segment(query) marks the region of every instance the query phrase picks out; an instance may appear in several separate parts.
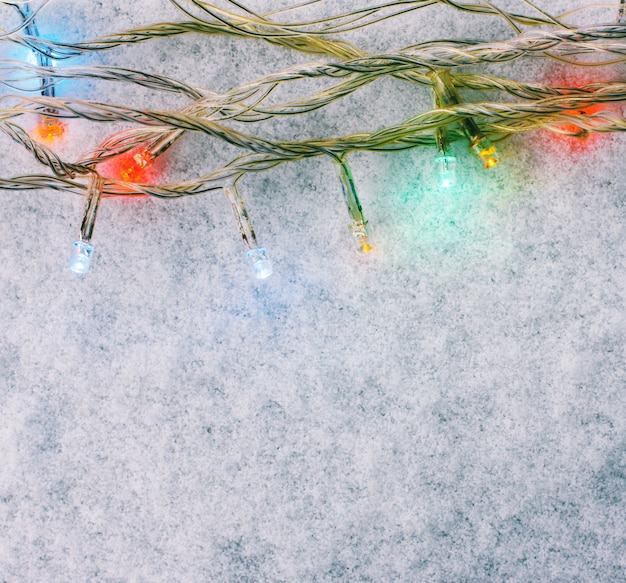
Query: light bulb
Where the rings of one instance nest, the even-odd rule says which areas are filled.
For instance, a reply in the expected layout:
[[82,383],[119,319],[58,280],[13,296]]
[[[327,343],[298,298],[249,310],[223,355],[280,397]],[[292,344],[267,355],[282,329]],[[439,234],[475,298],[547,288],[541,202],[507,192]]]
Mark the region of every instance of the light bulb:
[[128,182],[143,182],[147,178],[148,170],[154,163],[156,159],[168,150],[183,133],[182,131],[175,131],[157,139],[138,149],[136,148],[119,157],[119,161],[116,166],[122,179]]
[[456,157],[451,155],[444,154],[437,157],[435,161],[439,185],[443,188],[450,188],[456,185]]
[[246,254],[246,256],[253,272],[254,276],[258,279],[265,279],[272,275],[273,271],[272,265],[265,248],[258,247],[250,250]]
[[236,179],[233,183],[223,187],[224,192],[231,203],[231,207],[239,229],[243,242],[248,249],[246,257],[254,275],[258,279],[267,279],[273,272],[272,265],[265,248],[258,245],[257,238],[247,209],[243,198],[238,189]]
[[61,120],[54,117],[45,116],[39,118],[37,122],[36,131],[37,137],[46,142],[54,142],[55,140],[63,138],[66,130],[66,124]]
[[441,126],[436,129],[435,134],[435,139],[438,152],[438,156],[435,159],[435,164],[439,185],[443,188],[448,188],[453,187],[456,183],[456,157],[450,154],[450,148],[447,134],[447,130],[445,126]]
[[94,245],[82,240],[76,240],[72,245],[69,263],[69,269],[77,275],[84,275],[89,271],[92,259],[95,249]]
[[70,256],[69,265],[69,269],[73,272],[79,275],[84,275],[89,271],[95,248],[90,242],[95,224],[98,209],[104,186],[104,181],[100,175],[94,173],[85,196],[85,208],[80,230],[80,238],[73,243]]
[[146,150],[142,150],[129,155],[123,156],[120,162],[120,175],[122,179],[128,182],[140,182],[143,178],[143,171],[152,164],[155,158]]
[[[498,163],[499,159],[496,149],[482,132],[476,123],[472,118],[467,117],[461,119],[459,122],[470,143],[470,150],[482,161],[485,168],[488,169],[495,167]],[[429,76],[432,82],[435,93],[437,107],[443,108],[452,105],[458,105],[462,103],[461,98],[452,80],[451,73],[447,70],[437,70],[431,72]]]
[[368,253],[374,250],[374,246],[371,242],[371,232],[367,221],[362,222],[353,222],[349,227],[352,234],[357,245],[357,250],[363,253]]
[[483,136],[479,136],[476,141],[471,144],[470,148],[483,163],[485,169],[489,169],[495,167],[500,159],[495,146],[491,144],[490,140]]
[[368,225],[368,221],[364,217],[362,208],[354,182],[351,170],[344,157],[334,159],[338,176],[339,177],[344,197],[352,223],[348,227],[352,234],[357,246],[358,251],[365,253],[373,252],[374,246],[371,240],[371,232]]
[[[46,108],[43,112],[51,115],[39,116],[35,130],[36,137],[45,142],[52,142],[63,137],[66,130],[65,122],[53,116],[59,111],[54,108]],[[28,3],[24,3],[22,7],[14,3],[14,6],[20,14],[24,22],[26,34],[35,37],[39,37],[39,32]],[[29,53],[27,58],[29,62],[43,68],[52,66],[53,62],[51,58],[43,52],[33,49]],[[55,98],[55,89],[54,78],[44,78],[40,78],[40,92],[43,97]]]

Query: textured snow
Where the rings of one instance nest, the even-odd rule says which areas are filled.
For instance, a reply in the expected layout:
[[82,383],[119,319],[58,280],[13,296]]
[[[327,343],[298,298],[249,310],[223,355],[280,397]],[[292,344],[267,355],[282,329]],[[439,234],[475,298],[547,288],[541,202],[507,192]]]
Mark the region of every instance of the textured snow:
[[[442,193],[436,186],[432,150],[352,154],[349,159],[379,251],[372,257],[358,257],[352,247],[340,189],[330,161],[320,158],[286,164],[240,182],[259,237],[274,261],[275,275],[260,284],[251,277],[227,199],[218,193],[177,200],[103,200],[95,232],[96,257],[90,275],[80,280],[65,268],[81,220],[82,199],[53,191],[0,192],[3,219],[0,243],[0,581],[9,582],[462,581],[616,582],[626,580],[626,374],[624,296],[626,280],[625,136],[596,136],[583,143],[538,132],[519,136],[499,145],[502,162],[493,173],[485,173],[460,143],[455,146],[464,181],[456,193]],[[308,58],[251,40],[188,35],[81,57],[80,64],[107,63],[161,73],[220,92]],[[431,106],[426,89],[384,79],[327,110],[256,129],[266,135],[323,137],[373,129],[413,116]],[[40,15],[39,31],[60,39],[78,40],[179,16],[165,0],[53,0]],[[436,6],[346,37],[373,53],[436,38],[509,38],[512,34],[504,23]],[[188,136],[168,152],[166,177],[194,178],[237,155],[234,149],[199,136]],[[180,107],[185,101],[120,84],[76,81],[59,86],[60,94],[153,108]],[[124,126],[71,122],[64,155],[77,156]],[[551,81],[567,68],[533,59],[490,69],[523,80]],[[25,152],[1,136],[0,177],[41,170]],[[584,72],[585,79],[624,79],[624,65]],[[615,21],[615,10],[581,12],[574,20],[589,23]],[[328,0],[308,12],[328,14],[364,4]],[[554,13],[586,4],[564,0],[539,4]],[[251,5],[260,12],[289,4],[268,1]],[[497,5],[529,12],[523,2],[501,2]],[[3,8],[2,18],[13,23],[11,10]],[[20,52],[2,44],[3,56]]]

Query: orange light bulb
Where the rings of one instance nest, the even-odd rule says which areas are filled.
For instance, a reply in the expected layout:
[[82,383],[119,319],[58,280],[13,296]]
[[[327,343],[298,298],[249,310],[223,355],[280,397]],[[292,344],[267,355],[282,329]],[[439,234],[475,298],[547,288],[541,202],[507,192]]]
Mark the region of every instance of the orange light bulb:
[[44,142],[52,143],[58,139],[62,139],[66,130],[66,124],[60,119],[52,117],[42,117],[38,119],[36,130],[36,136]]

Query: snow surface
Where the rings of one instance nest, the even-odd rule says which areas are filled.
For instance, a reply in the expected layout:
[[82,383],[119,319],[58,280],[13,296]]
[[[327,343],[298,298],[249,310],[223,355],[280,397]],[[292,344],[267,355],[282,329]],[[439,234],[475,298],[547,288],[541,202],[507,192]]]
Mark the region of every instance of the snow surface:
[[[0,582],[398,581],[405,582],[613,582],[626,580],[626,373],[625,362],[626,142],[622,134],[592,138],[584,143],[536,132],[501,143],[502,164],[492,173],[483,172],[461,144],[454,145],[465,178],[457,193],[441,193],[432,172],[434,151],[422,148],[396,153],[356,153],[349,159],[379,251],[374,257],[359,258],[351,246],[341,194],[331,163],[318,157],[247,177],[240,183],[259,236],[274,261],[275,275],[260,284],[251,278],[227,200],[219,193],[177,200],[103,200],[95,232],[96,258],[87,278],[76,278],[64,267],[83,214],[81,198],[51,191],[0,192],[3,222],[0,231]],[[80,64],[107,63],[161,73],[219,92],[308,58],[251,40],[188,35],[81,57]],[[384,79],[329,109],[257,129],[266,135],[327,136],[370,130],[407,118],[431,106],[426,89]],[[39,31],[61,39],[78,40],[180,16],[165,0],[53,0],[40,15]],[[501,22],[436,6],[345,37],[370,51],[388,50],[434,38],[508,38],[513,33]],[[228,160],[235,151],[200,136],[188,136],[168,152],[167,177],[193,178]],[[179,107],[185,101],[120,84],[78,81],[59,86],[59,94],[155,108]],[[75,122],[63,151],[71,160],[122,127]],[[567,78],[567,68],[534,59],[491,69],[524,80]],[[0,177],[42,170],[5,137],[1,139]],[[614,9],[579,13],[574,22],[614,22]],[[624,79],[625,66],[583,72],[587,79]],[[355,8],[363,2],[328,0],[309,13]],[[540,2],[552,14],[586,2]],[[268,1],[251,5],[260,12],[289,3]],[[523,2],[498,2],[499,6],[529,11]]]

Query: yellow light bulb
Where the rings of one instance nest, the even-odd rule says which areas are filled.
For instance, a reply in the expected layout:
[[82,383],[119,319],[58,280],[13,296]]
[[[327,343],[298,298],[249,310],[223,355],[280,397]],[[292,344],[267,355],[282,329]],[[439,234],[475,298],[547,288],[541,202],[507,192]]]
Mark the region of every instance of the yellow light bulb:
[[[496,166],[499,160],[496,149],[482,132],[476,122],[470,117],[465,117],[460,120],[460,124],[469,140],[471,151],[481,159],[486,169],[492,168]],[[428,75],[432,81],[435,94],[437,107],[442,108],[461,104],[462,100],[455,86],[451,75],[448,70],[434,70]],[[438,139],[440,148],[443,147]]]
[[358,251],[365,253],[371,252],[374,248],[370,241],[370,233],[367,221],[355,221],[349,227],[349,228],[357,242],[358,247]]
[[485,137],[474,143],[470,148],[482,161],[487,170],[496,166],[499,160],[499,157],[495,146]]

